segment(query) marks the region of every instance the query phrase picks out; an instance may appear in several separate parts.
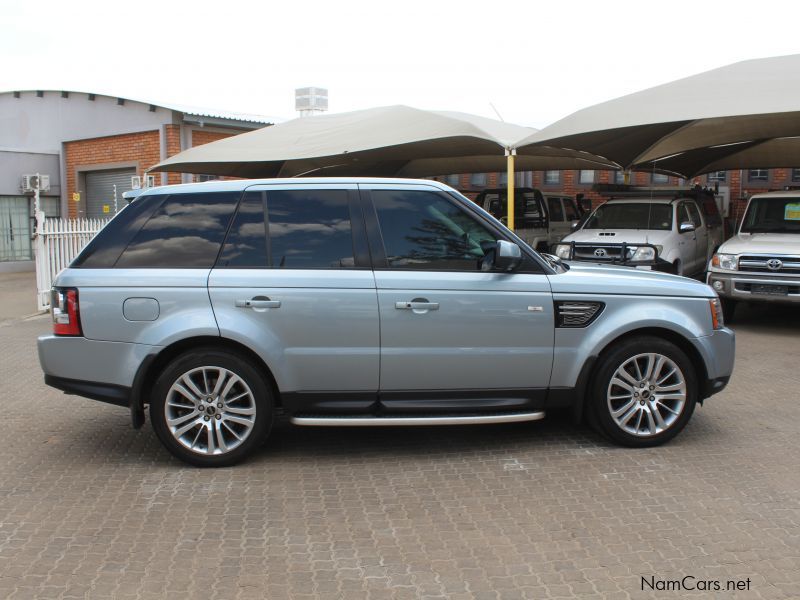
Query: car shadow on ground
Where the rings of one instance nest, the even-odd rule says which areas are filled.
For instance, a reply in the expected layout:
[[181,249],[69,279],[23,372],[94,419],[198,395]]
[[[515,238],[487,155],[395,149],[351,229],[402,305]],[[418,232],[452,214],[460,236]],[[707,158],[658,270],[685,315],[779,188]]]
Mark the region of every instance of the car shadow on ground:
[[749,331],[773,335],[786,336],[797,336],[800,332],[800,311],[796,305],[774,303],[740,303],[736,308],[734,319],[727,325],[734,330],[745,329]]

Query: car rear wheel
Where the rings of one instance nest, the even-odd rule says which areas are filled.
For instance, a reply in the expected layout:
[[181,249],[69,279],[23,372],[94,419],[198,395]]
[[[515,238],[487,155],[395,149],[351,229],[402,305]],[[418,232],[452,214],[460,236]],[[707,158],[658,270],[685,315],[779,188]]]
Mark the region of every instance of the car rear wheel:
[[686,426],[695,408],[698,388],[695,370],[684,352],[669,341],[657,337],[643,336],[626,340],[602,357],[594,379],[591,409],[598,429],[609,438],[622,445],[634,447],[657,446],[670,440]]
[[210,348],[187,352],[179,356],[167,365],[155,383],[150,405],[150,416],[155,431],[160,440],[173,455],[190,464],[203,467],[219,467],[232,465],[244,458],[263,441],[271,428],[273,416],[272,399],[266,382],[249,360],[236,354]]

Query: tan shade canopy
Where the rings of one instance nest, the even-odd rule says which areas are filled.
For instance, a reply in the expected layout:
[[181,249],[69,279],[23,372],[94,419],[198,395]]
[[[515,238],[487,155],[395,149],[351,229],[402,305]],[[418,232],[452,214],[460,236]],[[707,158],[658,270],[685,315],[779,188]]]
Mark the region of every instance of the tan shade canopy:
[[[506,169],[505,150],[537,130],[465,113],[421,110],[405,106],[389,106],[351,112],[300,118],[186,150],[159,163],[151,170],[209,174],[243,177],[289,177],[307,175],[424,176],[471,172],[500,171]],[[516,170],[588,168],[608,169],[619,168],[616,164],[584,152],[543,146],[520,151],[516,166]]]
[[787,166],[777,149],[782,145],[762,145],[772,139],[800,136],[800,55],[785,56],[745,61],[661,85],[581,110],[531,135],[517,146],[521,149],[543,145],[584,150],[607,158],[627,168],[659,169],[687,176],[729,168]]

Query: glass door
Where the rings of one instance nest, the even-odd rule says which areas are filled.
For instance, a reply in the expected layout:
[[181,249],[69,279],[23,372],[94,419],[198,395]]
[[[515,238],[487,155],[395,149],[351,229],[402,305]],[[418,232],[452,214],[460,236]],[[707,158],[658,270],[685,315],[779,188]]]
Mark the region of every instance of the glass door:
[[25,197],[0,197],[0,262],[32,260],[31,229],[31,224],[29,216],[29,199]]

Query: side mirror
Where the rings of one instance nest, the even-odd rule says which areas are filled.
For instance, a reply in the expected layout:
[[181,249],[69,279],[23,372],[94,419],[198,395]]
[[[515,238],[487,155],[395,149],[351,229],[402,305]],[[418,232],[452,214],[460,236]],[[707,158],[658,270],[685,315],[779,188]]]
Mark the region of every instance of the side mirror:
[[578,229],[579,221],[580,220],[573,220],[570,226],[570,230],[573,232],[577,230]]
[[493,270],[508,272],[515,270],[522,263],[522,255],[520,247],[515,243],[503,240],[498,240],[494,249],[494,259]]
[[695,231],[696,228],[693,222],[684,222],[679,225],[679,233],[682,233],[681,234],[690,232]]

